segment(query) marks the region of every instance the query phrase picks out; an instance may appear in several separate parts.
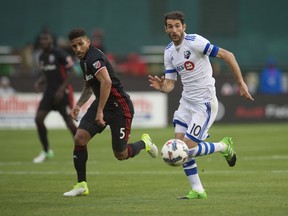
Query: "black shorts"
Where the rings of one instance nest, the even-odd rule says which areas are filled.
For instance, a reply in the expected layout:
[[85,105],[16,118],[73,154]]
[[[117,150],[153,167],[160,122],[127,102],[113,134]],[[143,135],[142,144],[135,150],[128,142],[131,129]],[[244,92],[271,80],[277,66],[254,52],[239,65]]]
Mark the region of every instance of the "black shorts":
[[74,99],[71,97],[69,97],[69,94],[65,93],[63,99],[60,103],[56,104],[55,104],[54,100],[54,96],[55,92],[45,92],[42,99],[41,100],[38,108],[38,112],[40,110],[46,111],[50,111],[54,110],[59,112],[62,116],[69,116],[72,103],[70,102]]
[[[104,118],[106,125],[110,126],[112,138],[112,145],[113,151],[117,152],[121,152],[125,150],[127,146],[127,142],[128,142],[131,131],[131,126],[134,113],[134,108],[131,101],[126,104],[124,108],[119,104],[115,103],[105,106],[104,113]],[[100,133],[107,127],[101,127],[97,125],[95,120],[97,109],[97,101],[94,101],[89,108],[86,113],[82,118],[78,128],[86,130],[90,134],[91,138],[98,133]]]

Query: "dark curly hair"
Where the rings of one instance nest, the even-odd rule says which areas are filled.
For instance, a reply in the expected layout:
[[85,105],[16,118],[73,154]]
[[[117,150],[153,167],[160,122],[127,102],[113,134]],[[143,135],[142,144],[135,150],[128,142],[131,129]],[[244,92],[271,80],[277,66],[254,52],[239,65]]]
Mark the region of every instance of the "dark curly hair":
[[80,28],[76,28],[72,30],[68,35],[68,37],[70,41],[76,38],[80,37],[87,36],[86,31],[85,33],[84,29]]

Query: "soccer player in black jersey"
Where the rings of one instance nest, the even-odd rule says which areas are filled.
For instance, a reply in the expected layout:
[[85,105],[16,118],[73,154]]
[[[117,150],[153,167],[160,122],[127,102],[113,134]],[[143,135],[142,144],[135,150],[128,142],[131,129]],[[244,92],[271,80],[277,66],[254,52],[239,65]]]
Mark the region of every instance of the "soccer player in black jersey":
[[112,140],[112,146],[115,157],[119,160],[123,160],[134,157],[144,148],[154,159],[158,154],[158,150],[155,144],[153,143],[148,134],[143,134],[140,140],[132,144],[128,144],[128,140],[131,132],[131,125],[134,113],[134,108],[129,96],[123,88],[120,81],[117,77],[111,64],[102,51],[90,45],[90,41],[83,29],[74,29],[68,35],[72,49],[80,60],[81,67],[83,72],[84,82],[84,86],[80,97],[74,108],[72,109],[71,116],[76,120],[81,107],[90,97],[94,92],[95,99],[81,120],[74,138],[74,166],[77,172],[78,183],[74,186],[72,190],[64,193],[64,196],[76,196],[89,194],[86,178],[86,164],[88,157],[87,145],[93,136],[102,132],[108,124],[111,130]]
[[71,56],[66,55],[64,51],[57,47],[54,47],[51,33],[42,33],[40,36],[40,44],[42,51],[39,58],[39,65],[42,73],[35,83],[34,87],[37,94],[40,90],[41,85],[46,84],[46,88],[43,94],[42,100],[40,102],[36,115],[35,120],[38,131],[39,138],[43,148],[43,151],[37,157],[33,159],[33,163],[42,163],[47,159],[53,157],[54,153],[50,148],[47,136],[47,129],[44,123],[44,120],[50,111],[55,110],[61,114],[66,124],[74,137],[76,133],[77,128],[69,114],[73,106],[73,90],[70,82],[75,74],[74,63]]

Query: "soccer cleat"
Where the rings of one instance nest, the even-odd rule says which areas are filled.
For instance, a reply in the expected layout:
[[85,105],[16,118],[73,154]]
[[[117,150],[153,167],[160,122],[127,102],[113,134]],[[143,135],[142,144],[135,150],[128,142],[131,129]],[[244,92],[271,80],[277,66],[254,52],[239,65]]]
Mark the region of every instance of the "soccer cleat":
[[38,156],[33,159],[33,162],[36,163],[41,163],[45,161],[46,159],[50,159],[54,157],[54,152],[51,150],[47,151],[49,152],[42,151]]
[[78,196],[84,196],[89,194],[89,190],[86,182],[84,181],[77,183],[73,188],[73,189],[69,191],[64,193],[63,196],[67,196],[71,197]]
[[48,150],[48,152],[46,154],[46,158],[48,159],[52,159],[54,156],[54,152],[52,150]]
[[141,140],[144,141],[145,145],[145,150],[152,156],[150,157],[156,158],[158,155],[158,149],[157,147],[153,142],[148,134],[144,134],[141,136]]
[[193,190],[191,190],[188,194],[188,195],[176,198],[179,199],[204,199],[208,197],[207,192],[206,194],[205,190],[201,193],[197,192]]
[[234,151],[233,146],[232,138],[228,137],[224,137],[226,138],[223,138],[220,142],[225,144],[227,147],[225,151],[223,153],[222,151],[223,158],[224,156],[226,160],[230,167],[231,167],[235,166],[237,158],[236,156],[236,152]]

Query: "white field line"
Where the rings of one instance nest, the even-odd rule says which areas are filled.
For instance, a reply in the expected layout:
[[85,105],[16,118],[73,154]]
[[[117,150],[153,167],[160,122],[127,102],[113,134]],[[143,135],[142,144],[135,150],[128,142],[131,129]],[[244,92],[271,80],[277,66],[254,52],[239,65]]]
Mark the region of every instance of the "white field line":
[[247,157],[238,157],[242,160],[249,161],[253,160],[255,161],[270,160],[288,160],[288,155],[272,155],[270,156],[263,156]]
[[[253,156],[249,157],[241,156],[237,156],[238,160],[249,161],[261,161],[266,160],[264,161],[271,160],[288,160],[288,155],[272,155],[270,156]],[[18,161],[11,161],[7,162],[0,162],[0,167],[7,166],[17,166],[30,165],[32,164],[32,160],[31,162],[24,161],[26,162]],[[98,164],[99,162],[95,160],[89,160],[88,163],[91,164]],[[73,164],[72,158],[71,160],[63,163],[61,161],[61,164]],[[58,165],[58,162],[54,161],[49,161],[49,164],[54,165]],[[37,164],[34,165],[37,166]],[[41,165],[40,163],[39,165]]]
[[[1,167],[17,166],[21,167],[32,164],[32,162],[25,162],[17,161],[19,162],[13,161],[15,162],[0,162],[0,175],[75,175],[74,171],[69,172],[61,171],[26,171],[22,169],[19,171],[1,171]],[[87,175],[178,175],[183,174],[183,170],[179,167],[180,168],[172,168],[171,166],[171,171],[104,171],[106,172],[93,171],[87,172]],[[288,170],[266,170],[261,171],[257,170],[253,171],[254,170],[239,171],[235,170],[223,171],[201,171],[199,167],[198,172],[204,174],[222,175],[225,174],[254,174],[255,172],[260,173],[258,172],[277,174],[288,174]],[[288,160],[288,155],[270,155],[272,156],[248,157],[242,157],[238,159],[248,161],[252,160],[256,161],[267,160]],[[49,161],[49,163],[52,166],[58,165],[59,163],[55,161]],[[92,164],[96,164],[99,162],[92,160],[87,163]],[[72,165],[72,161],[65,163]],[[41,166],[41,164],[35,164],[35,166]]]
[[[183,173],[182,169],[180,168],[176,171],[124,171],[109,171],[105,172],[93,171],[87,172],[87,175],[160,175],[158,176],[165,175],[182,175]],[[279,174],[288,174],[288,170],[281,170],[259,171],[254,171],[249,170],[245,171],[203,171],[205,172],[200,171],[202,175],[226,175],[224,174],[230,175],[232,174],[241,175],[245,174],[246,175],[258,173],[263,173],[268,174],[266,173]],[[75,175],[75,172],[52,171],[51,171],[0,171],[0,175]],[[176,169],[178,168],[173,168]]]

